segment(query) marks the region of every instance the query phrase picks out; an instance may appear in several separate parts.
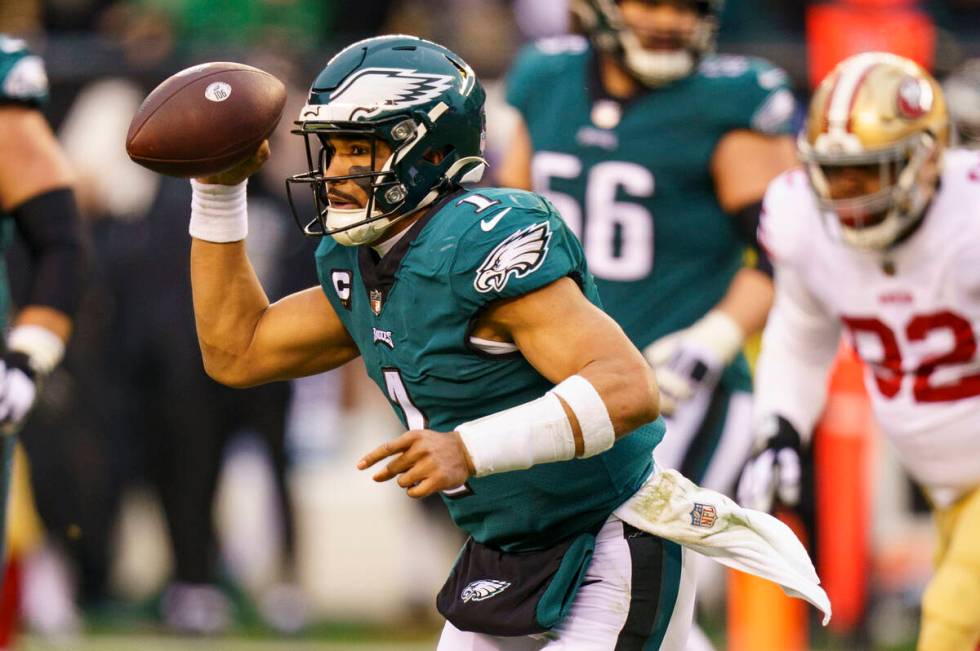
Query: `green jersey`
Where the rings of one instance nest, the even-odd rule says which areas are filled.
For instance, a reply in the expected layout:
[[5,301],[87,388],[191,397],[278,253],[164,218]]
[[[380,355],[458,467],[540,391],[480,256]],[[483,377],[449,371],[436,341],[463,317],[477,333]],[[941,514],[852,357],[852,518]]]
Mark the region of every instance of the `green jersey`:
[[[482,310],[495,301],[520,296],[567,276],[576,281],[589,301],[599,306],[598,293],[579,244],[546,199],[525,191],[482,188],[451,193],[433,207],[380,259],[370,247],[342,247],[331,238],[323,238],[315,257],[322,289],[357,345],[369,374],[391,403],[406,428],[452,431],[461,423],[539,398],[552,387],[512,345],[474,340],[471,329]],[[634,493],[652,470],[651,453],[664,434],[659,419],[618,440],[612,449],[595,457],[535,466],[529,469],[470,479],[465,486],[442,495],[455,522],[478,541],[510,551],[543,548],[579,532],[598,528],[615,508]]]
[[[0,105],[11,104],[39,107],[47,100],[48,85],[43,63],[39,57],[31,53],[24,41],[0,34]],[[10,305],[10,298],[5,263],[2,254],[12,239],[13,223],[11,216],[0,209],[0,323],[5,323]]]
[[532,178],[534,189],[550,199],[582,242],[606,309],[640,349],[664,335],[691,325],[720,301],[743,260],[745,242],[739,237],[732,219],[719,206],[709,165],[718,142],[731,130],[751,130],[769,134],[787,133],[795,104],[784,73],[761,60],[727,56],[707,56],[692,75],[621,102],[605,95],[598,80],[598,60],[587,39],[572,36],[544,40],[526,49],[518,58],[508,78],[507,100],[521,112],[533,145]]

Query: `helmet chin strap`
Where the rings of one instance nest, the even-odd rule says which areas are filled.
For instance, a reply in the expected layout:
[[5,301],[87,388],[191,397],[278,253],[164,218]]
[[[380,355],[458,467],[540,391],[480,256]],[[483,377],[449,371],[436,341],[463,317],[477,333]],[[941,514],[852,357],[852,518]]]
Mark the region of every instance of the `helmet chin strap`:
[[[351,227],[331,235],[339,244],[346,246],[357,246],[370,243],[379,238],[394,220],[390,218],[385,218]],[[381,211],[375,210],[369,215],[366,208],[358,208],[346,209],[327,207],[326,226],[331,230],[342,228],[381,215]]]
[[629,71],[645,84],[651,86],[661,85],[687,76],[692,73],[697,62],[697,56],[688,48],[669,51],[651,51],[644,48],[634,33],[627,29],[620,33],[620,43],[623,49],[623,61]]
[[[410,214],[430,205],[441,195],[444,189],[441,184],[437,184],[410,213],[379,219],[343,230],[331,235],[340,244],[346,246],[358,246],[372,243],[381,237],[391,226]],[[454,162],[447,170],[444,178],[456,183],[479,182],[488,163],[484,158],[469,155]],[[329,230],[341,228],[369,219],[382,216],[383,212],[374,208],[369,215],[366,207],[362,208],[345,209],[328,207],[326,221]],[[456,179],[466,167],[474,166]]]
[[862,228],[849,228],[841,225],[841,236],[848,244],[865,250],[880,251],[888,248],[913,228],[922,216],[934,192],[918,183],[920,171],[935,151],[936,143],[931,137],[925,136],[913,151],[910,161],[901,172],[892,192],[891,206],[882,222],[873,226]]

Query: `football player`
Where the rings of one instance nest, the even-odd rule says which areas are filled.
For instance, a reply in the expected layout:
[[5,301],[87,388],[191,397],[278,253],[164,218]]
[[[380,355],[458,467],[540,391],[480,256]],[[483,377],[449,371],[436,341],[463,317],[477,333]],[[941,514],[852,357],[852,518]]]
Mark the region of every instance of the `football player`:
[[[675,468],[703,486],[729,493],[751,448],[749,368],[741,352],[744,339],[762,329],[772,298],[770,271],[763,251],[752,268],[742,265],[746,246],[754,244],[761,201],[768,182],[795,163],[790,123],[796,106],[784,73],[763,60],[712,54],[721,0],[572,0],[573,16],[587,35],[544,39],[523,52],[509,73],[507,99],[521,114],[499,178],[502,185],[536,190],[551,200],[582,243],[606,309],[655,368],[669,433],[655,453],[659,465]],[[710,648],[705,637],[698,635],[690,648]]]
[[[30,294],[26,304],[14,316],[0,360],[0,434],[3,446],[0,494],[4,505],[17,431],[37,397],[37,384],[61,361],[72,324],[71,316],[78,305],[82,286],[83,257],[77,212],[72,187],[73,173],[39,107],[47,99],[47,80],[42,60],[29,51],[24,41],[0,35],[0,249],[5,248],[12,237],[14,224],[26,244],[34,263]],[[0,271],[0,323],[6,330],[11,304],[5,271]],[[0,511],[0,542],[3,538],[3,524],[6,519]]]
[[729,492],[751,447],[749,420],[751,379],[741,348],[745,337],[761,329],[771,302],[771,283],[764,257],[754,269],[742,265],[746,244],[753,245],[762,196],[769,181],[796,161],[789,127],[795,104],[784,73],[763,60],[712,54],[720,0],[572,0],[573,14],[589,38],[575,35],[543,40],[524,50],[509,73],[507,99],[521,115],[498,180],[505,186],[532,189],[549,198],[581,241],[605,307],[656,370],[669,433],[656,453],[659,464],[675,468],[703,486]]
[[967,150],[946,150],[950,128],[943,92],[932,77],[914,62],[885,53],[864,53],[845,60],[820,84],[810,104],[808,124],[798,146],[806,167],[782,174],[768,189],[759,234],[775,265],[776,299],[765,330],[756,378],[756,420],[760,449],[740,480],[739,497],[744,503],[766,510],[776,498],[793,505],[799,497],[799,450],[807,442],[826,398],[826,372],[843,333],[865,363],[865,382],[880,429],[890,438],[909,473],[924,487],[934,508],[940,537],[937,570],[924,595],[919,650],[934,651],[973,650],[980,641],[980,354],[977,344],[980,321],[980,154]]
[[[317,210],[303,230],[323,237],[315,257],[321,285],[269,304],[244,251],[247,228],[245,179],[268,157],[267,147],[231,171],[193,182],[191,272],[200,345],[208,373],[225,384],[244,386],[321,372],[359,356],[409,431],[366,454],[357,465],[363,470],[387,459],[373,479],[394,480],[413,498],[440,492],[455,522],[470,536],[437,602],[447,620],[439,649],[540,649],[683,648],[694,602],[684,548],[626,523],[613,512],[629,504],[633,522],[666,519],[701,540],[707,531],[735,520],[724,515],[730,505],[671,501],[686,479],[654,472],[651,453],[664,433],[653,372],[619,327],[601,311],[595,284],[578,241],[546,199],[526,191],[494,188],[466,189],[483,174],[484,92],[472,69],[455,54],[434,43],[402,35],[358,41],[334,56],[313,83],[296,131],[306,139],[310,170],[287,180],[290,191],[309,185]],[[816,576],[801,548],[792,555],[815,587]],[[673,482],[652,499],[642,491],[663,476]]]

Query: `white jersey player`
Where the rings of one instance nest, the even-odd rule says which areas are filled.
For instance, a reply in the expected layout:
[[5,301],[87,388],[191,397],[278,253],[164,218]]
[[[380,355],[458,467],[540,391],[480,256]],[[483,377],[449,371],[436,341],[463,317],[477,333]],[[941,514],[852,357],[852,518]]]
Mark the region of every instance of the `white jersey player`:
[[809,437],[826,399],[826,374],[842,335],[852,344],[865,365],[865,380],[877,421],[913,477],[922,484],[934,505],[941,539],[938,569],[924,596],[920,651],[974,650],[980,634],[980,348],[980,152],[946,149],[949,121],[941,89],[928,73],[911,61],[883,53],[866,53],[846,60],[819,86],[810,106],[808,127],[799,144],[806,169],[784,173],[769,186],[760,227],[760,240],[769,251],[776,270],[776,299],[766,327],[756,378],[756,417],[759,445],[740,482],[739,497],[745,504],[768,510],[774,497],[792,505],[799,495],[799,448]]

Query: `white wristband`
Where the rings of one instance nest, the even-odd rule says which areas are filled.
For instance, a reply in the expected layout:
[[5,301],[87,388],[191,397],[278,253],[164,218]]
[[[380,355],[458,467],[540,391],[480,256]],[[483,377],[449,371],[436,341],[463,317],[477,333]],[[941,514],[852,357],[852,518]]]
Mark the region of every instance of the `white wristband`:
[[575,443],[571,426],[560,401],[554,394],[548,393],[536,400],[459,425],[456,429],[460,434],[473,463],[477,477],[503,472],[528,468],[532,465],[572,459],[575,454]]
[[9,350],[24,353],[29,358],[31,366],[36,372],[47,375],[55,368],[62,358],[65,350],[65,345],[60,337],[46,328],[38,325],[27,324],[15,326],[8,335],[7,346]]
[[189,230],[191,236],[198,239],[218,243],[234,242],[244,240],[248,233],[247,205],[246,194],[247,180],[237,185],[231,186],[216,184],[204,184],[192,178],[191,183],[192,191],[191,214]]
[[573,375],[554,387],[551,391],[562,398],[575,415],[580,425],[584,446],[582,458],[590,457],[610,449],[615,442],[615,432],[605,404],[595,387],[585,378],[579,375]]

